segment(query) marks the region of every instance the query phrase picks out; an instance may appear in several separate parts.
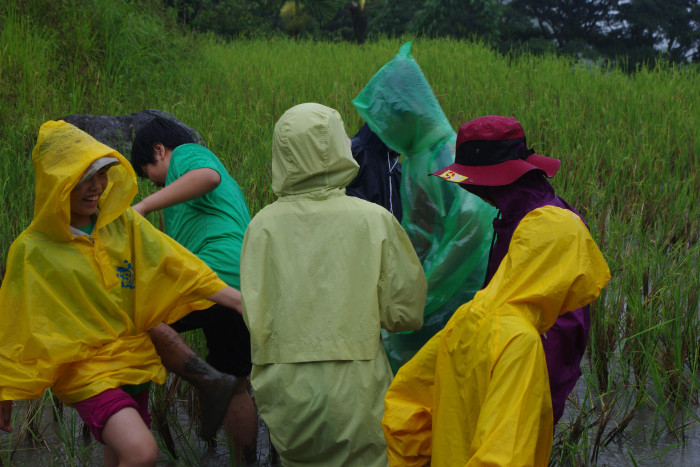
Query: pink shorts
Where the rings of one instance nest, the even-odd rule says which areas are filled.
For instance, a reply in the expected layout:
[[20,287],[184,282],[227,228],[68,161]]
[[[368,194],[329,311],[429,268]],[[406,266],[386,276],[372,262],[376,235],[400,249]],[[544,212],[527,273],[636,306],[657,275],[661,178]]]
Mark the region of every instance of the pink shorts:
[[149,390],[144,390],[133,396],[129,395],[122,388],[113,388],[105,391],[97,395],[74,404],[74,408],[76,409],[84,423],[88,426],[92,434],[99,443],[104,444],[104,442],[101,435],[107,421],[111,416],[123,409],[131,406],[137,410],[149,430],[151,426],[151,416],[148,410],[148,400]]

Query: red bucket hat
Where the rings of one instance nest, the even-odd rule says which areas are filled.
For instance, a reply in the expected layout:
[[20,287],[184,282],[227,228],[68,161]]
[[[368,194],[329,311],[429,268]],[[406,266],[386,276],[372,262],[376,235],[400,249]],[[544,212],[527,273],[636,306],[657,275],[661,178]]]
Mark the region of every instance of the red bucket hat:
[[456,143],[455,163],[431,174],[451,182],[467,185],[494,186],[506,185],[512,183],[526,173],[533,170],[540,170],[549,178],[554,176],[560,165],[559,160],[535,154],[532,149],[527,149],[524,131],[521,125],[515,118],[500,116],[484,116],[468,122],[461,126],[458,132]]

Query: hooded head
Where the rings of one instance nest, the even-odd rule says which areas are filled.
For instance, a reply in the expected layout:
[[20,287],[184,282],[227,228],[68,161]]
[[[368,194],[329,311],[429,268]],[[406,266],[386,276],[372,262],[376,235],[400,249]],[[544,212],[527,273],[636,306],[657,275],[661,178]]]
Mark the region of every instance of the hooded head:
[[391,149],[408,156],[417,153],[453,136],[454,132],[438,101],[422,71],[411,55],[411,42],[402,46],[394,59],[381,68],[353,101],[354,106],[370,127]]
[[97,220],[96,229],[112,221],[128,208],[137,192],[137,187],[135,174],[130,164],[120,153],[99,142],[86,133],[72,125],[60,120],[46,122],[41,127],[32,155],[35,174],[35,191],[34,214],[31,229],[42,232],[56,241],[69,241],[72,237],[69,228],[71,218],[70,207],[70,196],[73,189],[82,181],[85,175],[97,167],[100,163],[93,164],[99,159],[113,165],[108,172],[108,183],[99,200],[100,213]]
[[315,103],[305,103],[293,107],[285,112],[275,125],[272,146],[272,187],[274,195],[281,196],[297,194],[326,189],[343,188],[352,181],[358,171],[358,165],[352,156],[349,138],[346,134],[341,116],[334,109]]
[[502,313],[517,312],[526,315],[540,333],[546,332],[561,314],[580,308],[594,301],[610,279],[610,272],[603,256],[582,220],[573,212],[553,206],[545,206],[530,213],[520,222],[513,235],[507,254],[487,287],[474,296],[473,305],[488,310],[498,310]]

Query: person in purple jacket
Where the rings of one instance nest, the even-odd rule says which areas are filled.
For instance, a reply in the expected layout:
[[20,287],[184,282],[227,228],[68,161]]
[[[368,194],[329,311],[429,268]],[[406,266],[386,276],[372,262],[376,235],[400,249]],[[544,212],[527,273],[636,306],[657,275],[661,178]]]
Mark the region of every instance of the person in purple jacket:
[[[433,174],[459,185],[497,208],[500,214],[493,220],[494,235],[483,288],[489,283],[507,252],[514,231],[525,215],[535,209],[549,205],[569,210],[581,217],[579,213],[564,200],[556,194],[547,179],[554,176],[560,165],[559,160],[539,155],[527,147],[523,128],[515,118],[500,116],[484,116],[468,122],[460,127],[456,142],[455,163]],[[590,310],[587,306],[559,316],[553,327],[542,335],[542,339],[549,377],[555,426],[563,414],[566,400],[581,374],[580,363],[586,348],[590,326]]]

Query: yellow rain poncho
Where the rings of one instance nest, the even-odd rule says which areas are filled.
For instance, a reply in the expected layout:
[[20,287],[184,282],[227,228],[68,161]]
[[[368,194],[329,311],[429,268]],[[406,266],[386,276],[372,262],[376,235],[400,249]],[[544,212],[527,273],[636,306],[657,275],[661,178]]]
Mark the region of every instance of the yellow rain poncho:
[[269,428],[272,441],[285,466],[384,466],[388,464],[381,424],[384,394],[393,376],[381,339],[380,328],[397,332],[421,327],[427,286],[423,270],[408,237],[390,212],[375,204],[345,195],[345,188],[358,171],[338,112],[318,104],[302,104],[287,111],[275,126],[272,154],[272,189],[279,199],[256,214],[244,237],[241,269],[243,314],[251,334],[253,368],[251,378],[259,411]]
[[[16,239],[9,250],[6,273],[0,291],[0,401],[39,397],[48,386],[60,400],[71,404],[124,384],[137,384],[149,381],[165,382],[166,374],[147,331],[163,321],[173,322],[193,310],[212,305],[206,299],[226,286],[203,262],[153,226],[129,207],[137,191],[136,178],[132,167],[122,155],[64,121],[51,121],[42,125],[32,156],[35,172],[35,201],[33,222]],[[70,227],[70,193],[92,161],[104,156],[118,158],[119,164],[108,169],[108,184],[99,201],[100,209],[92,235],[88,236]]]
[[560,314],[579,308],[595,300],[610,278],[607,264],[583,222],[571,211],[547,205],[532,211],[523,218],[515,231],[506,256],[488,286],[476,294],[473,300],[458,309],[442,331],[435,335],[398,373],[387,393],[383,427],[387,440],[391,466],[421,466],[430,461],[432,467],[492,465],[505,466],[524,465],[546,466],[549,460],[553,431],[553,418],[546,363],[540,336],[550,328]]

